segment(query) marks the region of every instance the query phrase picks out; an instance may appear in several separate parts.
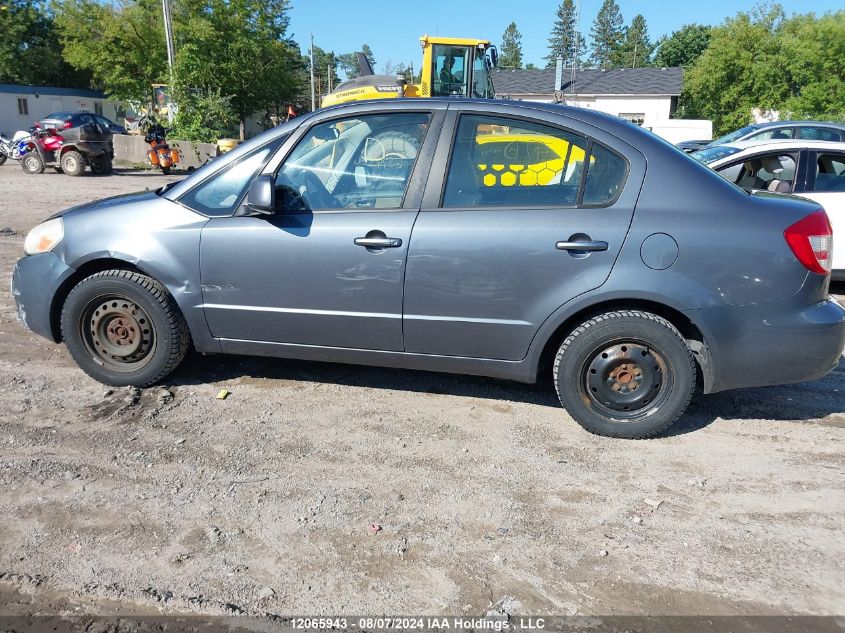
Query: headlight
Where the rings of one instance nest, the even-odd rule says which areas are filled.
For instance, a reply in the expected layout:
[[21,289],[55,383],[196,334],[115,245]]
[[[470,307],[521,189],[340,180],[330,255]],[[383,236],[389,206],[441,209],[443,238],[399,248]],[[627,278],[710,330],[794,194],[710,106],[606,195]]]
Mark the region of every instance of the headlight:
[[61,218],[56,218],[42,223],[38,225],[30,231],[26,238],[24,246],[25,253],[29,255],[48,252],[52,250],[63,238],[63,223]]

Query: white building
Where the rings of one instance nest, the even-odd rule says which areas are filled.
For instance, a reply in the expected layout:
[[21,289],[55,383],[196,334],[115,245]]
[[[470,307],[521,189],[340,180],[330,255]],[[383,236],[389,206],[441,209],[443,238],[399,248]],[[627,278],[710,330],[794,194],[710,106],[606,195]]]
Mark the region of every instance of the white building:
[[607,70],[597,69],[580,70],[547,68],[543,69],[496,70],[492,75],[496,98],[544,102],[564,102],[568,105],[592,109],[615,115],[652,130],[671,140],[675,129],[683,138],[703,138],[702,134],[709,134],[704,128],[712,129],[706,121],[703,126],[690,126],[694,121],[681,122],[673,119],[682,87],[683,69],[679,67],[646,67]]
[[94,90],[71,88],[43,87],[11,84],[0,84],[0,131],[10,136],[16,131],[32,127],[36,121],[54,112],[67,111],[88,111],[100,114],[111,120],[123,124],[117,119],[122,118],[121,103],[107,100],[103,92]]

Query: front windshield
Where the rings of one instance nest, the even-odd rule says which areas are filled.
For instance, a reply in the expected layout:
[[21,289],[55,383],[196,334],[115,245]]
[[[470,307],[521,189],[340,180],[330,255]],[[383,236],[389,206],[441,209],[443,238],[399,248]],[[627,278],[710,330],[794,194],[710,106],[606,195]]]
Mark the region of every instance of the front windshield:
[[723,136],[709,143],[708,147],[729,143],[734,141],[757,129],[755,126],[747,126]]
[[473,85],[472,96],[478,98],[493,98],[494,94],[492,82],[489,70],[491,63],[487,56],[483,53],[481,49],[476,49],[476,55],[473,67]]
[[740,151],[740,149],[734,147],[722,146],[716,145],[718,146],[709,146],[704,149],[688,154],[694,159],[704,164],[709,164],[718,160],[736,153]]

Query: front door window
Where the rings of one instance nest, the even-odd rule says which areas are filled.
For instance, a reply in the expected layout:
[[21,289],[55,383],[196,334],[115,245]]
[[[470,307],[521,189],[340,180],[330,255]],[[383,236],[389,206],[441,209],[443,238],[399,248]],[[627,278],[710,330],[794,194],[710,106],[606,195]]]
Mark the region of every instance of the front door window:
[[400,208],[429,120],[428,114],[408,113],[396,113],[385,115],[369,115],[318,124],[309,131],[287,159],[277,175],[276,183],[277,199],[280,210],[290,212],[311,210],[352,208],[395,209]]

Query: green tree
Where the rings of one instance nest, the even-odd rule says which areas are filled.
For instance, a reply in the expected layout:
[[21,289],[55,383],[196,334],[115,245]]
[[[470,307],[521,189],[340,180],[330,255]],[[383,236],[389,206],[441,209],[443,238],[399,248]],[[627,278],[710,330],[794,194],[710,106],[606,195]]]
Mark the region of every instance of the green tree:
[[591,60],[596,67],[603,68],[613,68],[614,58],[621,46],[625,35],[623,20],[619,6],[614,0],[604,0],[602,5],[593,23],[591,30],[592,47]]
[[244,138],[246,118],[255,113],[265,113],[269,109],[280,110],[298,94],[300,56],[298,48],[286,36],[289,19],[289,0],[181,0],[175,5],[174,30],[176,45],[176,61],[174,71],[174,94],[182,112],[181,100],[197,94],[226,99],[237,117],[241,138]]
[[358,61],[357,52],[362,52],[369,61],[371,66],[375,69],[375,60],[372,52],[369,46],[365,42],[359,51],[342,54],[337,56],[338,65],[340,69],[344,74],[347,79],[352,79],[358,77],[360,73]]
[[686,67],[692,65],[709,45],[712,27],[698,24],[687,24],[667,37],[661,38],[657,46],[657,52],[654,59],[654,65],[664,67]]
[[530,62],[525,65],[525,69],[530,70],[535,70],[539,68],[532,62]]
[[655,48],[649,37],[645,17],[638,13],[633,19],[631,25],[625,29],[624,38],[619,48],[611,54],[614,67],[641,67],[649,65]]
[[91,73],[95,84],[117,99],[145,102],[150,99],[151,83],[168,83],[168,71],[160,2],[156,0],[130,0],[120,5],[96,0],[60,0],[56,5],[55,22],[63,49],[64,59],[75,68]]
[[781,46],[781,67],[787,74],[788,94],[780,108],[791,117],[834,120],[845,123],[845,54],[845,10],[817,18],[812,14],[795,16],[783,22],[780,30]]
[[752,108],[777,109],[783,105],[789,90],[789,81],[785,81],[781,41],[777,34],[784,16],[779,5],[770,8],[740,13],[713,30],[708,47],[685,74],[683,96],[684,116],[713,119],[715,133],[719,134],[747,125],[751,120]]
[[574,0],[564,0],[556,11],[554,23],[548,45],[549,53],[545,58],[547,67],[555,67],[558,57],[562,57],[564,66],[578,66],[586,47],[584,37],[577,29],[577,18]]
[[0,5],[0,83],[86,87],[91,85],[91,73],[76,70],[62,58],[62,47],[56,36],[53,14],[46,3],[36,0],[13,0]]
[[501,68],[514,69],[522,68],[522,61],[523,57],[522,48],[522,36],[517,27],[515,22],[511,22],[504,31],[501,44],[498,64]]

